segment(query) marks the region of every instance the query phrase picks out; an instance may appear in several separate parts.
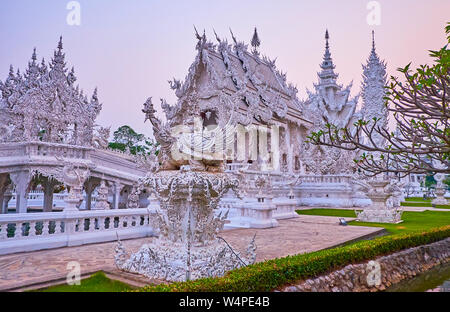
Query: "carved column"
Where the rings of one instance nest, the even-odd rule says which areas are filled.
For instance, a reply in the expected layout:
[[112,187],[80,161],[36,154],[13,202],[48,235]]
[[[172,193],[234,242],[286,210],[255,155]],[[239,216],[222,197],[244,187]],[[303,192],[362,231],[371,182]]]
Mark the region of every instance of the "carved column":
[[293,173],[293,146],[291,142],[291,134],[289,122],[288,123],[287,121],[285,130],[286,136],[286,141],[287,159],[288,173]]
[[26,171],[21,171],[19,172],[11,173],[10,176],[11,181],[15,184],[16,196],[16,213],[27,213],[27,201],[28,197],[29,185],[31,180],[31,176],[30,172]]
[[10,183],[8,176],[8,174],[0,174],[0,213],[2,214],[7,212],[7,202],[3,199],[5,199],[5,193]]
[[113,207],[114,209],[118,209],[119,207],[120,193],[124,186],[124,185],[118,182],[115,182],[114,185],[114,196]]
[[92,194],[99,184],[97,180],[96,182],[93,178],[91,178],[85,183],[85,187],[86,199],[85,197],[86,206],[85,204],[86,210],[91,210],[93,209],[92,204]]
[[54,187],[58,184],[57,180],[52,179],[48,177],[44,178],[43,186],[44,190],[44,196],[43,211],[46,212],[51,212],[53,207],[53,203]]

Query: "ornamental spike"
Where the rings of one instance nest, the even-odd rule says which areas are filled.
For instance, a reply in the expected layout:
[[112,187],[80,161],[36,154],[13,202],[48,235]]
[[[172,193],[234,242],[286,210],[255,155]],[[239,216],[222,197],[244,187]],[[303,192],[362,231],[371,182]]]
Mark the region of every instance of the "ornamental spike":
[[375,34],[374,36],[374,30],[372,30],[372,48],[375,52],[375,36],[374,38]]
[[33,50],[32,59],[32,61],[35,62],[37,60],[36,49],[35,47]]
[[231,29],[232,28],[229,29],[233,40],[235,43],[236,45],[237,43],[237,41]]
[[255,50],[260,46],[261,42],[258,35],[256,26],[254,29],[254,33],[251,41],[251,44]]
[[202,38],[199,34],[195,26],[196,25],[193,25],[195,32],[196,38],[199,40],[203,39]]
[[219,43],[221,43],[221,39],[220,39],[215,31],[214,27],[213,30],[213,31],[215,35],[216,39]]
[[62,36],[61,34],[60,39],[58,45],[58,51],[60,54],[63,48],[63,43]]

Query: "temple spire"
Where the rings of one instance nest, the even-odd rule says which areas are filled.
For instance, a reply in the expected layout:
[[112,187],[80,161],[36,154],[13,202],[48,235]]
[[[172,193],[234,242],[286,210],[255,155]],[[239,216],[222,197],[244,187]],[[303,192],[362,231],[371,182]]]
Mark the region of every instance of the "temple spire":
[[35,47],[33,50],[32,59],[33,63],[37,60],[36,49]]
[[61,54],[63,48],[63,44],[62,37],[61,35],[60,38],[58,45],[58,53]]
[[335,66],[334,66],[330,51],[329,42],[329,38],[330,38],[328,30],[326,30],[325,35],[326,44],[325,45],[325,52],[323,58],[323,60],[320,66],[322,70],[319,74],[318,72],[319,80],[319,86],[329,87],[333,87],[338,88],[338,84],[337,86],[336,81],[338,75],[334,73]]
[[56,69],[60,71],[65,71],[65,55],[63,52],[63,44],[62,37],[61,35],[57,46],[57,50],[54,51],[54,56],[51,62],[51,69],[54,70]]
[[[365,120],[370,121],[375,117],[379,119],[376,125],[386,130],[388,126],[388,111],[386,107],[384,98],[386,94],[385,87],[387,84],[387,80],[386,63],[379,58],[375,49],[375,44],[374,31],[372,31],[372,48],[367,62],[362,66],[363,70],[361,89],[361,94],[363,102],[361,111]],[[386,142],[384,138],[376,132],[372,137],[377,146],[383,146]]]
[[261,42],[258,35],[256,26],[254,29],[254,33],[251,42],[251,44],[253,48],[252,53],[256,55],[259,54],[258,49],[259,45],[260,47]]
[[374,38],[375,34],[374,36],[374,30],[372,30],[372,50],[375,51],[375,36]]

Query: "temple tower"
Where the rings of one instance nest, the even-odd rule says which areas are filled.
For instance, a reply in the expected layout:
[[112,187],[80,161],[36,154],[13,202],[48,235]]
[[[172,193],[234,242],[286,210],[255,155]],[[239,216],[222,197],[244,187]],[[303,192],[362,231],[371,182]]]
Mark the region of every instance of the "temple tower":
[[[387,129],[388,123],[388,110],[384,98],[386,95],[385,87],[387,83],[386,67],[386,63],[380,59],[376,52],[374,35],[374,31],[372,31],[372,49],[366,65],[362,65],[363,70],[361,92],[363,103],[362,110],[361,110],[364,120],[369,121],[372,126],[374,122],[373,118],[377,118],[376,127],[380,127],[382,129]],[[378,133],[374,132],[372,137],[376,145],[381,146],[385,144],[385,139]]]

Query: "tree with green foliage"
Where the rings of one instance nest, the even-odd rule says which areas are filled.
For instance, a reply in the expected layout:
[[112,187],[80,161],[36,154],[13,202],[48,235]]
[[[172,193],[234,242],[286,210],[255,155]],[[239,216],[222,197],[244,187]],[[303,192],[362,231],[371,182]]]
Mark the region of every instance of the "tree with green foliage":
[[427,175],[424,182],[425,183],[425,187],[429,189],[430,188],[436,185],[437,183],[437,182],[434,177],[435,176],[429,175]]
[[447,189],[450,190],[450,175],[446,177],[444,181],[443,179],[443,184],[446,184],[447,185]]
[[125,125],[120,127],[114,132],[113,137],[113,141],[108,144],[111,149],[119,150],[124,152],[128,150],[131,154],[136,155],[144,155],[148,154],[151,150],[154,144],[152,141],[143,134],[139,134],[128,125]]
[[[449,122],[450,112],[450,51],[448,47],[450,40],[450,22],[446,28],[448,44],[438,51],[429,51],[434,61],[432,65],[422,65],[413,72],[410,68],[411,63],[397,70],[404,76],[405,82],[392,75],[386,88],[385,106],[392,114],[396,122],[396,131],[391,132],[379,123],[380,119],[367,120],[361,119],[348,128],[340,128],[328,123],[325,128],[311,134],[308,138],[312,144],[329,146],[349,150],[359,150],[363,152],[355,160],[356,164],[368,175],[376,175],[381,173],[392,172],[404,175],[411,173],[450,173],[450,126]],[[376,135],[381,135],[385,140],[386,144],[377,147],[372,138]]]

